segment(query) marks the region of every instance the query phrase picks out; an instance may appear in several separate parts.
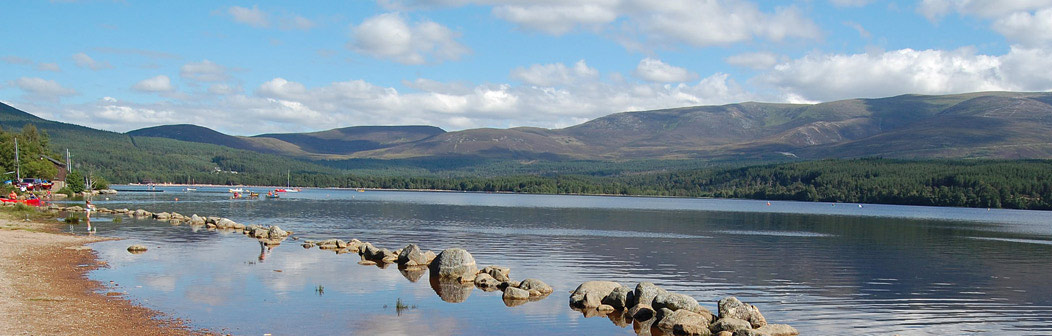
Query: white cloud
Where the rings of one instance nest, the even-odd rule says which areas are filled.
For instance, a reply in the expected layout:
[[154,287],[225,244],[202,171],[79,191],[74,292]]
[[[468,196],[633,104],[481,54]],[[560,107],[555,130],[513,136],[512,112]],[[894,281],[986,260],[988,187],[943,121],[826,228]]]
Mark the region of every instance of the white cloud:
[[1046,8],[1033,13],[1023,12],[1017,12],[997,19],[993,24],[993,29],[1003,35],[1010,40],[1029,46],[1039,46],[1052,44],[1052,12],[1052,8]]
[[311,20],[304,17],[298,15],[290,14],[289,17],[283,18],[282,17],[280,25],[282,29],[289,30],[309,30],[316,26],[316,23]]
[[164,75],[159,75],[157,76],[145,79],[135,84],[132,88],[135,90],[145,92],[170,92],[175,90],[168,76]]
[[696,79],[698,75],[683,68],[670,65],[656,59],[650,58],[646,58],[640,61],[633,73],[637,77],[650,82],[662,83],[685,82]]
[[951,12],[955,12],[966,15],[974,15],[987,18],[992,18],[1022,11],[1030,11],[1047,7],[1052,6],[1052,0],[922,0],[916,10],[931,20],[938,20],[943,16]]
[[829,0],[833,5],[839,7],[862,7],[874,1],[872,0]]
[[65,96],[69,96],[77,94],[76,90],[64,87],[56,81],[33,77],[22,77],[14,81],[14,86],[16,86],[32,98],[36,99],[51,100],[53,101]]
[[77,53],[72,56],[75,63],[78,67],[91,69],[92,70],[98,70],[110,68],[114,67],[107,62],[99,62],[84,53]]
[[493,14],[498,17],[517,24],[528,29],[555,35],[565,34],[578,26],[590,27],[595,30],[602,25],[610,23],[617,19],[618,15],[617,8],[612,5],[617,1],[595,1],[590,3],[582,1],[548,2],[541,2],[518,5],[509,5],[499,6],[493,9]]
[[0,59],[1,60],[8,64],[19,65],[29,65],[34,64],[32,60],[16,56],[4,56],[4,57]]
[[359,25],[351,27],[352,33],[352,40],[347,44],[351,50],[377,58],[386,59],[405,64],[420,64],[458,59],[469,52],[468,48],[455,41],[459,34],[437,23],[426,21],[420,22],[410,26],[399,13],[388,13],[372,17],[365,20]]
[[860,24],[856,22],[850,21],[844,21],[843,24],[857,31],[860,37],[867,39],[871,38],[871,33],[867,30]]
[[61,70],[60,66],[56,63],[38,63],[35,68],[42,71],[61,72]]
[[242,88],[233,86],[226,84],[219,83],[215,84],[209,85],[208,92],[215,95],[227,95],[240,92]]
[[560,86],[567,85],[584,81],[592,81],[598,79],[600,73],[596,69],[589,67],[584,60],[580,60],[572,67],[568,67],[561,63],[543,65],[539,64],[532,65],[528,68],[517,68],[511,71],[511,77],[530,85],[543,86]]
[[180,76],[187,79],[204,82],[217,82],[226,81],[229,77],[227,70],[224,66],[217,64],[206,59],[200,62],[187,63],[180,68]]
[[748,41],[758,38],[773,41],[781,41],[788,38],[814,39],[820,37],[821,32],[817,25],[794,7],[779,7],[770,12],[761,11],[753,2],[742,0],[587,0],[539,1],[523,0],[384,0],[380,3],[388,8],[402,10],[425,8],[476,5],[493,6],[492,15],[515,24],[524,29],[555,35],[565,34],[579,27],[595,31],[603,31],[630,49],[648,50],[655,46],[664,47],[674,47],[685,44],[695,46],[709,46]]
[[802,99],[825,101],[857,97],[882,97],[908,93],[929,94],[941,94],[998,90],[1021,91],[1052,91],[1052,74],[1045,70],[1052,66],[1052,52],[1046,50],[1014,46],[1007,54],[998,56],[977,54],[971,47],[952,51],[907,49],[861,54],[815,54],[777,65],[769,72],[758,77],[759,82],[776,87],[784,94],[796,95]]
[[265,28],[269,26],[269,21],[268,16],[266,13],[259,9],[257,5],[253,5],[253,7],[249,8],[234,6],[228,8],[227,13],[237,22],[258,28]]
[[755,69],[766,69],[772,67],[780,61],[781,57],[776,54],[767,52],[755,52],[751,53],[746,53],[730,56],[725,59],[725,62],[732,65],[747,67]]

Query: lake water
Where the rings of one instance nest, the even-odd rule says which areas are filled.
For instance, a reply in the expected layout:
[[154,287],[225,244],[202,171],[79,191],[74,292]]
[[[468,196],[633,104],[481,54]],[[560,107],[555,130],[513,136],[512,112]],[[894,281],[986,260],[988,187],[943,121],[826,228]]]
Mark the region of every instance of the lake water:
[[[512,279],[539,278],[554,287],[556,292],[542,300],[512,307],[505,306],[500,293],[465,289],[458,304],[441,300],[425,274],[404,274],[395,267],[361,266],[357,255],[302,248],[292,239],[268,251],[246,236],[124,217],[119,223],[99,215],[93,220],[99,234],[127,239],[91,245],[110,266],[89,273],[91,277],[147,307],[190,321],[193,326],[233,334],[395,335],[556,334],[581,335],[636,334],[632,325],[615,325],[616,318],[588,317],[567,307],[568,292],[586,280],[613,280],[630,287],[647,280],[674,292],[690,295],[712,311],[720,297],[733,296],[759,307],[769,322],[790,324],[806,335],[916,335],[951,334],[1052,335],[1052,224],[1050,212],[901,206],[731,200],[382,191],[314,190],[283,194],[281,199],[231,200],[225,188],[203,188],[188,194],[173,187],[162,193],[125,192],[92,201],[99,206],[227,217],[244,224],[279,225],[301,239],[355,238],[394,250],[412,242],[437,252],[453,246],[469,250],[480,265],[510,266]],[[147,253],[135,255],[124,250],[137,242],[151,247]],[[395,309],[399,301],[409,308]]]

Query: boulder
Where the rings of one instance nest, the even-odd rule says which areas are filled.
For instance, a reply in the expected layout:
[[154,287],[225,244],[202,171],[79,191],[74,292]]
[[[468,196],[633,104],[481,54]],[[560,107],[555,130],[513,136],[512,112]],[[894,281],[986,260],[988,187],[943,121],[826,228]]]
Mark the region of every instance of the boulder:
[[518,288],[532,292],[537,291],[539,295],[536,294],[532,296],[547,295],[553,293],[553,288],[548,285],[539,279],[528,278],[521,281]]
[[521,289],[513,287],[506,287],[503,292],[503,298],[507,300],[527,300],[530,296],[528,291]]
[[310,242],[305,242],[300,245],[305,249],[309,249],[314,247],[315,246],[314,243]]
[[328,239],[317,243],[318,247],[321,249],[339,249],[341,245],[346,245],[346,243],[341,240],[335,239]]
[[139,252],[139,253],[147,251],[149,249],[145,246],[140,244],[136,244],[128,247],[127,250],[130,252],[135,253]]
[[474,281],[475,286],[481,289],[497,288],[501,282],[500,282],[487,273],[480,273],[476,277]]
[[424,252],[424,254],[426,261],[425,265],[426,264],[428,265],[432,263],[433,261],[437,256],[434,251],[428,250]]
[[602,304],[602,299],[609,295],[615,288],[622,287],[619,283],[608,281],[588,281],[583,283],[572,292],[570,298],[570,304],[572,307],[587,308],[595,308]]
[[727,331],[721,331],[717,333],[716,332],[715,336],[733,336],[733,332]]
[[396,259],[397,263],[401,265],[412,266],[423,265],[427,265],[427,257],[419,248],[416,244],[408,244],[406,247],[402,248]]
[[743,303],[735,297],[728,297],[721,299],[718,303],[718,310],[720,318],[730,317],[748,321],[753,328],[759,328],[765,326],[767,323],[764,317],[756,306]]
[[606,304],[602,304],[595,309],[600,312],[607,313],[612,312],[617,310],[616,308],[610,305]]
[[740,330],[752,329],[751,324],[747,321],[735,318],[728,317],[724,317],[717,320],[710,325],[710,330],[715,333],[724,331],[733,332]]
[[359,255],[365,257],[370,253],[374,253],[372,252],[376,249],[375,248],[372,244],[368,242],[363,242],[359,248]]
[[645,321],[649,320],[654,317],[656,312],[650,305],[641,303],[637,304],[628,310],[626,313],[634,319],[640,321]]
[[160,212],[162,213],[154,213],[152,217],[158,220],[168,220],[172,217],[171,216],[169,213],[165,212]]
[[434,260],[429,266],[431,272],[431,276],[446,279],[459,279],[463,282],[468,281],[473,281],[475,276],[478,272],[475,260],[470,253],[463,249],[457,248],[451,248],[445,250],[438,254]]
[[216,226],[221,229],[224,229],[233,228],[236,223],[236,222],[226,218],[223,218],[216,222]]
[[279,227],[275,225],[276,226],[271,226],[268,230],[268,235],[267,233],[268,238],[273,240],[278,239],[282,239],[289,235],[288,234],[288,233]]
[[378,259],[386,263],[393,263],[398,259],[398,254],[385,248],[381,248],[378,254]]
[[612,291],[605,297],[601,301],[602,304],[609,305],[619,310],[626,308],[629,296],[632,296],[633,291],[630,288],[623,286],[616,288]]
[[704,316],[685,309],[680,309],[664,315],[657,325],[658,328],[667,334],[680,335],[705,336],[712,335],[709,326],[709,322]]
[[205,219],[195,214],[194,214],[190,217],[189,221],[191,225],[204,225],[205,223]]
[[510,280],[509,273],[510,275],[510,268],[495,266],[490,265],[482,269],[481,273],[486,273],[488,274],[498,281],[502,281],[501,282]]
[[518,288],[521,283],[522,282],[516,281],[503,281],[498,287],[503,290],[504,288],[509,287],[514,287]]
[[215,224],[219,222],[222,218],[213,216],[211,216],[206,218],[206,225],[207,223],[211,223]]
[[673,311],[684,309],[706,316],[706,318],[710,323],[712,319],[712,314],[698,303],[696,299],[687,295],[675,293],[670,293],[666,292],[658,295],[653,301],[653,306],[655,309],[668,308]]
[[632,301],[630,302],[626,302],[627,305],[632,306],[641,303],[653,306],[653,300],[660,294],[666,293],[667,291],[649,282],[640,282],[635,288]]

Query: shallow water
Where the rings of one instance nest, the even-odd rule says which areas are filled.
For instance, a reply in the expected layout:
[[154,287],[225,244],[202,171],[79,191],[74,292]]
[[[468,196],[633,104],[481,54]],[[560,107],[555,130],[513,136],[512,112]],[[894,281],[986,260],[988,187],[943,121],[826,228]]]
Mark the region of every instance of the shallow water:
[[[721,297],[734,296],[759,307],[769,322],[791,324],[806,335],[916,335],[973,333],[1039,335],[1052,334],[1052,233],[1048,212],[874,205],[696,199],[334,190],[306,190],[282,195],[282,199],[230,200],[225,188],[204,188],[188,194],[171,187],[163,193],[125,193],[92,202],[107,208],[131,208],[228,217],[240,223],[278,225],[304,239],[355,238],[394,250],[412,242],[437,252],[448,247],[468,248],[481,266],[495,264],[512,268],[512,278],[537,277],[557,289],[549,298],[507,308],[498,292],[469,291],[442,294],[464,302],[443,302],[425,274],[404,274],[395,267],[360,266],[358,255],[304,249],[291,239],[268,251],[245,236],[128,218],[116,223],[96,216],[97,233],[128,239],[92,244],[109,266],[89,275],[144,305],[190,321],[196,327],[238,334],[598,334],[635,334],[632,325],[621,327],[604,317],[587,318],[567,306],[567,293],[586,280],[613,280],[631,287],[643,280],[695,298],[712,311]],[[124,248],[138,242],[151,247],[145,254],[131,255]],[[395,309],[399,300],[409,308]]]

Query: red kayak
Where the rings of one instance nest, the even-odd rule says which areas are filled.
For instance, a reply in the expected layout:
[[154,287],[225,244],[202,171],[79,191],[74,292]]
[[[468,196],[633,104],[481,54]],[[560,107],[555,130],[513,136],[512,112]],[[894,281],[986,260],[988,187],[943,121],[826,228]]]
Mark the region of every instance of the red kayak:
[[40,199],[18,200],[4,198],[0,198],[0,203],[20,203],[32,206],[40,206]]

